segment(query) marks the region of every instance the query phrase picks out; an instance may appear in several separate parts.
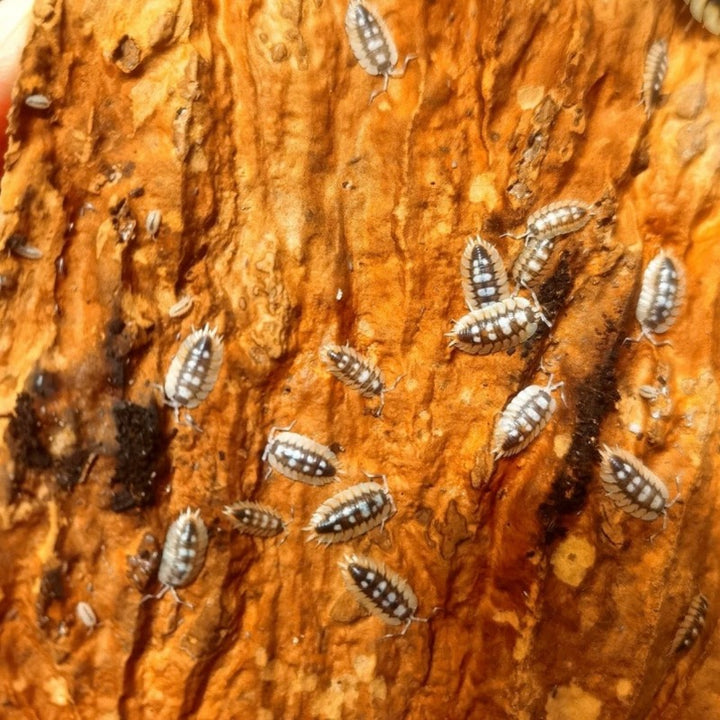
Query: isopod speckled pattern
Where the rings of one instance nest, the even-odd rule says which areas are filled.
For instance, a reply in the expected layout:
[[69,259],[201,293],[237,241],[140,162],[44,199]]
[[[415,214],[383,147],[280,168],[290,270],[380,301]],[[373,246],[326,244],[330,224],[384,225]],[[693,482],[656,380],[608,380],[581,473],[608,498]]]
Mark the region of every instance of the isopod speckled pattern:
[[223,357],[223,345],[222,336],[217,335],[217,330],[206,324],[202,329],[194,330],[184,341],[172,361],[165,379],[164,388],[167,404],[175,409],[176,419],[180,408],[195,408],[207,397],[216,383]]
[[666,517],[666,510],[678,499],[679,495],[668,503],[669,494],[665,483],[659,478],[636,457],[625,450],[604,446],[601,456],[600,477],[606,492],[616,505],[634,517],[649,521],[655,520],[660,514]]
[[249,501],[238,501],[233,504],[225,507],[223,511],[233,522],[235,529],[241,533],[261,537],[272,537],[280,534],[285,531],[286,525],[279,513],[275,510],[265,505]]
[[684,300],[686,284],[684,267],[681,262],[666,250],[660,250],[648,265],[644,273],[640,295],[636,310],[636,317],[642,328],[638,340],[645,336],[652,344],[659,344],[652,335],[666,332],[674,323]]
[[689,649],[695,642],[703,629],[709,604],[707,599],[701,592],[693,598],[686,614],[681,622],[674,638],[670,652],[675,653]]
[[344,557],[344,562],[339,563],[347,587],[359,603],[370,613],[390,625],[406,624],[401,634],[405,634],[412,620],[426,622],[426,619],[414,616],[418,603],[417,597],[408,584],[406,580],[387,568],[382,562],[375,561],[367,557],[353,554]]
[[365,398],[380,397],[380,405],[374,412],[375,416],[380,416],[384,407],[384,395],[387,390],[381,370],[357,351],[348,345],[341,346],[332,344],[327,344],[321,348],[321,357],[329,372],[347,386],[358,391]]
[[386,476],[367,476],[383,478],[383,485],[372,481],[361,483],[341,491],[321,504],[315,511],[308,526],[304,530],[312,532],[307,541],[315,539],[320,544],[330,544],[346,541],[364,534],[374,528],[382,525],[397,511],[392,497],[388,490]]
[[648,118],[660,102],[662,86],[668,67],[668,44],[666,39],[658,39],[651,46],[646,58],[643,75],[642,98]]
[[490,303],[503,300],[510,296],[507,274],[502,260],[496,248],[490,243],[477,236],[468,239],[461,260],[461,276],[465,301],[469,310],[476,310]]
[[497,422],[493,436],[492,453],[495,459],[515,455],[527,447],[540,433],[548,423],[556,409],[557,404],[551,393],[555,390],[563,386],[562,382],[553,385],[551,380],[547,386],[531,385],[518,392],[503,411]]
[[199,574],[204,564],[208,541],[207,529],[198,510],[193,511],[188,507],[171,525],[167,532],[158,574],[158,578],[163,587],[157,594],[144,596],[141,602],[153,598],[160,599],[169,589],[177,603],[187,604],[179,598],[176,589],[190,585]]
[[550,259],[556,244],[555,238],[547,238],[539,239],[529,235],[528,240],[513,264],[511,273],[514,281],[519,287],[530,289],[538,288],[549,275],[553,267]]
[[710,32],[716,35],[720,35],[720,0],[683,0],[689,7],[693,18],[699,22]]
[[371,5],[364,0],[350,0],[345,17],[345,27],[351,48],[361,67],[371,75],[385,77],[382,89],[371,92],[370,104],[378,94],[386,93],[390,77],[403,77],[410,61],[417,56],[408,54],[401,70],[397,69],[398,53],[392,37],[383,19]]
[[538,240],[551,240],[559,236],[571,233],[583,228],[589,221],[592,215],[590,206],[582,201],[576,200],[565,200],[555,202],[541,208],[530,215],[527,220],[525,234],[518,236],[513,236],[508,233],[504,235],[522,239],[534,238]]
[[305,436],[292,432],[287,429],[272,428],[262,458],[274,470],[290,479],[312,485],[319,486],[338,480],[338,474],[342,473],[339,461],[334,452],[327,447]]
[[455,323],[452,331],[446,335],[451,337],[450,346],[471,354],[486,355],[515,347],[525,342],[535,334],[541,321],[549,323],[544,317],[540,306],[522,297],[512,297],[488,305],[467,314]]

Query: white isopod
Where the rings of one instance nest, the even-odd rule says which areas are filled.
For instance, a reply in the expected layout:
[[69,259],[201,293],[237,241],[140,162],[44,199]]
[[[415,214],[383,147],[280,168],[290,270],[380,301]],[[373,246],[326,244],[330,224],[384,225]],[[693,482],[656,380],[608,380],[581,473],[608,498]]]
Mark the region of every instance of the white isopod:
[[720,0],[683,0],[689,7],[693,18],[699,22],[710,32],[716,35],[720,35]]
[[403,77],[409,62],[417,56],[407,55],[401,70],[397,68],[398,54],[394,41],[383,19],[370,3],[363,0],[350,0],[345,17],[345,27],[351,48],[361,67],[371,75],[384,77],[383,89],[372,91],[369,103],[378,95],[387,91],[390,77]]
[[81,601],[76,606],[76,616],[81,623],[90,631],[94,629],[98,622],[97,617],[93,609],[87,602]]
[[668,44],[666,39],[658,39],[652,45],[647,55],[644,68],[642,90],[642,99],[646,109],[648,118],[658,105],[661,97],[662,86],[668,67]]
[[563,200],[549,204],[537,210],[528,217],[525,233],[519,236],[515,236],[508,233],[503,235],[521,239],[535,238],[539,240],[550,240],[559,236],[571,233],[583,228],[589,221],[592,216],[591,206],[581,200]]
[[167,531],[157,578],[163,586],[157,594],[144,596],[140,602],[153,598],[159,599],[169,590],[177,602],[193,607],[179,598],[176,589],[189,585],[196,579],[204,564],[208,541],[207,529],[201,517],[199,509],[193,511],[188,507],[171,525]]
[[533,236],[529,236],[525,245],[514,262],[511,273],[514,281],[519,287],[530,289],[538,288],[549,275],[553,268],[553,264],[550,259],[556,245],[556,238],[547,238],[539,239]]
[[329,544],[346,541],[364,534],[376,527],[381,526],[396,512],[396,507],[387,486],[386,476],[367,476],[370,477],[381,477],[384,485],[371,481],[361,483],[341,491],[321,504],[315,511],[308,526],[303,529],[312,533],[307,541],[315,539],[320,544]]
[[510,296],[507,275],[502,259],[494,245],[477,236],[468,239],[461,260],[461,277],[465,301],[469,310],[476,310],[490,303],[503,300]]
[[160,209],[155,209],[148,212],[146,219],[146,229],[151,238],[155,239],[159,231],[162,219],[162,213]]
[[290,479],[316,486],[323,485],[338,480],[338,475],[342,473],[340,462],[334,452],[327,447],[305,436],[292,432],[288,429],[272,428],[262,457],[263,461],[268,463],[270,469],[274,470]]
[[40,94],[31,94],[25,98],[25,103],[29,108],[40,110],[44,110],[48,109],[51,105],[51,101],[46,95]]
[[192,309],[194,302],[193,298],[188,295],[184,295],[168,309],[168,316],[174,319],[179,318],[185,315]]
[[268,506],[259,503],[248,501],[238,501],[233,504],[225,507],[223,511],[233,522],[235,529],[241,533],[261,537],[273,537],[285,531],[286,524],[278,512]]
[[703,629],[709,605],[707,598],[700,592],[693,599],[684,617],[679,626],[673,641],[670,652],[674,653],[689,649],[696,641]]
[[540,433],[548,423],[556,409],[557,404],[551,393],[555,390],[562,387],[564,383],[552,384],[552,377],[547,386],[531,385],[518,392],[503,411],[497,422],[493,436],[492,453],[495,459],[515,455],[527,447]]

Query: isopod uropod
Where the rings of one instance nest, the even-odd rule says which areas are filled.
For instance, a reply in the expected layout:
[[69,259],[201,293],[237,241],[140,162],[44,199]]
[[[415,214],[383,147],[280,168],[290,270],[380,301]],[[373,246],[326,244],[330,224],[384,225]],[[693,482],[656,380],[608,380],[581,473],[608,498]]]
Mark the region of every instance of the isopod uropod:
[[651,46],[646,58],[643,75],[642,96],[648,118],[660,102],[662,85],[668,68],[668,44],[666,39],[658,39]]
[[510,296],[507,275],[503,262],[496,248],[490,243],[477,236],[468,239],[461,260],[461,276],[465,301],[469,310],[476,310],[490,303],[503,300]]
[[233,522],[235,529],[242,533],[259,537],[273,537],[283,532],[287,525],[276,510],[260,503],[248,501],[238,501],[225,507],[223,511]]
[[327,500],[316,509],[308,525],[304,530],[312,532],[307,541],[315,539],[320,544],[329,544],[346,541],[364,534],[374,528],[383,525],[397,510],[387,486],[386,476],[367,476],[383,478],[383,485],[372,481],[364,482],[343,490]]
[[716,35],[720,35],[720,0],[683,0],[689,7],[693,18],[702,24],[707,30]]
[[351,48],[361,67],[371,75],[383,76],[384,82],[382,89],[373,91],[370,96],[370,103],[379,95],[387,91],[390,77],[403,77],[409,62],[417,56],[407,55],[401,70],[397,69],[398,54],[394,41],[384,21],[377,11],[366,0],[350,0],[345,17],[345,26]]
[[291,432],[287,429],[273,428],[270,433],[262,458],[270,466],[270,470],[274,470],[290,479],[317,486],[324,485],[337,480],[342,471],[338,458],[331,449],[307,437],[297,433]]
[[650,522],[660,515],[664,515],[664,526],[666,522],[666,511],[679,498],[679,494],[672,501],[668,503],[669,494],[666,484],[636,457],[625,450],[604,446],[601,456],[600,478],[606,492],[616,505],[633,516]]
[[547,424],[556,410],[557,404],[551,393],[555,390],[562,387],[563,383],[552,384],[552,377],[547,386],[531,385],[518,392],[503,411],[497,422],[493,437],[493,446],[492,453],[495,459],[515,455],[527,447],[540,433]]
[[670,652],[675,653],[690,648],[695,642],[703,629],[709,604],[707,599],[702,593],[698,593],[693,599],[684,617],[679,626],[673,641]]
[[355,598],[370,614],[374,615],[390,625],[406,624],[401,634],[404,636],[412,621],[428,622],[426,618],[415,617],[418,602],[417,597],[408,584],[406,580],[387,568],[382,562],[375,561],[367,557],[353,554],[344,557],[344,561],[339,563],[346,585]]
[[179,598],[176,589],[191,584],[199,574],[204,564],[208,541],[207,529],[201,517],[199,509],[193,511],[188,507],[171,525],[167,531],[157,578],[163,586],[156,595],[145,595],[140,602],[153,598],[160,599],[169,589],[177,603],[189,605]]

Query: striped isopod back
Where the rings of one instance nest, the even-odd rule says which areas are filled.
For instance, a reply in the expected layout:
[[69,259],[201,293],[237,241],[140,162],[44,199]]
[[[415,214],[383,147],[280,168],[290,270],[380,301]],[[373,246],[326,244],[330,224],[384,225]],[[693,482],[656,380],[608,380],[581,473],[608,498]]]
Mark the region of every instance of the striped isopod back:
[[279,513],[274,509],[259,503],[248,501],[238,501],[233,504],[225,507],[223,511],[233,522],[235,528],[238,532],[259,537],[273,537],[285,531],[286,525]]
[[526,236],[535,238],[539,240],[550,239],[577,231],[582,228],[589,222],[591,215],[589,205],[579,200],[570,200],[568,201],[557,201],[541,208],[530,215],[527,221]]
[[660,250],[648,265],[644,273],[641,290],[636,310],[636,317],[641,326],[641,336],[645,336],[652,341],[652,334],[665,332],[674,324],[683,302],[686,288],[685,271],[681,262],[666,250]]
[[393,499],[386,487],[375,482],[364,482],[341,491],[327,500],[316,509],[308,526],[304,529],[312,533],[308,540],[316,539],[320,544],[329,544],[346,541],[364,534],[376,527],[380,526],[395,513],[396,509]]
[[497,422],[494,433],[492,454],[496,458],[512,456],[522,451],[537,437],[547,424],[556,410],[557,404],[551,393],[556,389],[561,387],[563,383],[552,385],[550,382],[547,386],[531,385],[518,392],[503,411]]
[[533,289],[539,287],[549,275],[553,268],[553,264],[550,259],[557,242],[555,238],[547,238],[539,239],[533,236],[529,236],[525,245],[514,262],[511,273],[514,281],[519,287]]
[[702,24],[710,32],[716,35],[720,35],[720,0],[683,0],[689,7],[693,18]]
[[709,605],[707,598],[700,592],[693,599],[684,617],[679,626],[673,641],[671,649],[671,653],[679,652],[690,648],[695,642],[703,629]]
[[658,106],[661,96],[662,85],[668,69],[668,44],[666,39],[658,39],[651,46],[646,58],[643,75],[642,96],[648,118],[654,110]]
[[184,341],[172,361],[165,379],[164,388],[167,403],[177,411],[180,407],[195,408],[207,397],[216,383],[223,357],[223,347],[222,336],[217,335],[217,330],[206,324],[202,329],[194,330]]
[[461,274],[464,297],[469,310],[476,310],[490,303],[505,299],[510,296],[507,275],[503,262],[496,248],[490,243],[477,236],[468,239],[461,260]]
[[666,514],[666,509],[673,503],[668,503],[669,494],[666,485],[634,455],[621,449],[605,446],[601,454],[600,478],[606,492],[616,505],[634,517],[649,521]]
[[324,485],[337,480],[337,475],[342,472],[339,461],[334,452],[327,447],[305,436],[285,430],[279,431],[273,429],[270,434],[262,458],[274,470],[290,479],[312,485]]
[[451,339],[449,345],[470,354],[486,355],[515,347],[525,342],[535,334],[541,321],[545,321],[541,308],[523,297],[511,297],[482,307],[467,314],[455,323],[452,331],[447,334]]

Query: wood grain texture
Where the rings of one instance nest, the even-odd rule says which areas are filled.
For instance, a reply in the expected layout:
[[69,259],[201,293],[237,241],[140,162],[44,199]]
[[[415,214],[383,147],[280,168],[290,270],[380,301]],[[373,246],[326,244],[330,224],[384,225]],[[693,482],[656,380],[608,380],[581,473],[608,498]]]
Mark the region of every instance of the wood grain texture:
[[[0,523],[5,539],[0,561],[0,706],[5,717],[508,718],[704,718],[720,704],[718,472],[718,177],[720,142],[717,39],[692,22],[684,3],[534,2],[377,2],[401,54],[418,53],[404,76],[368,106],[379,82],[359,68],[346,42],[342,0],[236,2],[40,0],[14,95],[0,199],[0,247],[14,236],[44,253],[36,262],[3,252],[0,273],[12,280],[0,296],[0,409],[5,440],[0,447]],[[555,274],[538,294],[554,324],[513,354],[476,357],[449,351],[443,333],[465,312],[458,263],[469,234],[495,242],[508,267],[522,247],[513,238],[533,209],[565,197],[597,203],[592,222],[563,241]],[[125,572],[146,531],[161,541],[170,522],[187,506],[199,507],[211,533],[206,566],[182,597],[196,607],[174,610],[170,597],[146,604]],[[384,527],[344,546],[317,548],[300,530],[318,504],[365,472],[385,473],[399,511]],[[225,336],[225,357],[217,386],[192,416],[203,432],[176,423],[156,390],[182,337],[207,321]],[[681,477],[683,502],[671,507],[667,529],[628,517],[603,496],[597,474],[599,443],[622,446],[637,455],[671,487]],[[382,639],[387,629],[360,609],[343,586],[337,563],[347,551],[368,554],[409,580],[427,624],[414,623],[404,638]],[[622,344],[638,332],[634,314],[643,267],[661,245],[672,249],[688,268],[688,299],[665,347]],[[295,430],[325,444],[339,443],[348,478],[328,492],[266,475],[260,459],[270,427],[292,423]],[[545,385],[540,361],[564,386],[565,404],[528,450],[492,465],[493,422],[509,397],[531,381]],[[322,344],[347,342],[378,363],[389,383],[405,375],[376,419],[370,403],[329,376],[317,355]],[[238,498],[263,502],[296,519],[285,544],[238,536],[221,512]],[[638,100],[646,51],[658,36],[670,40],[666,98],[649,121]],[[701,590],[710,602],[704,634],[685,656],[666,656],[689,601]],[[74,617],[78,601],[89,602],[100,623],[90,634]],[[637,391],[663,377],[669,396],[651,405]],[[185,293],[195,298],[190,314],[174,320],[166,312]],[[53,100],[46,112],[25,107],[23,97],[41,91]],[[145,217],[154,208],[163,213],[156,239],[145,231]]]

